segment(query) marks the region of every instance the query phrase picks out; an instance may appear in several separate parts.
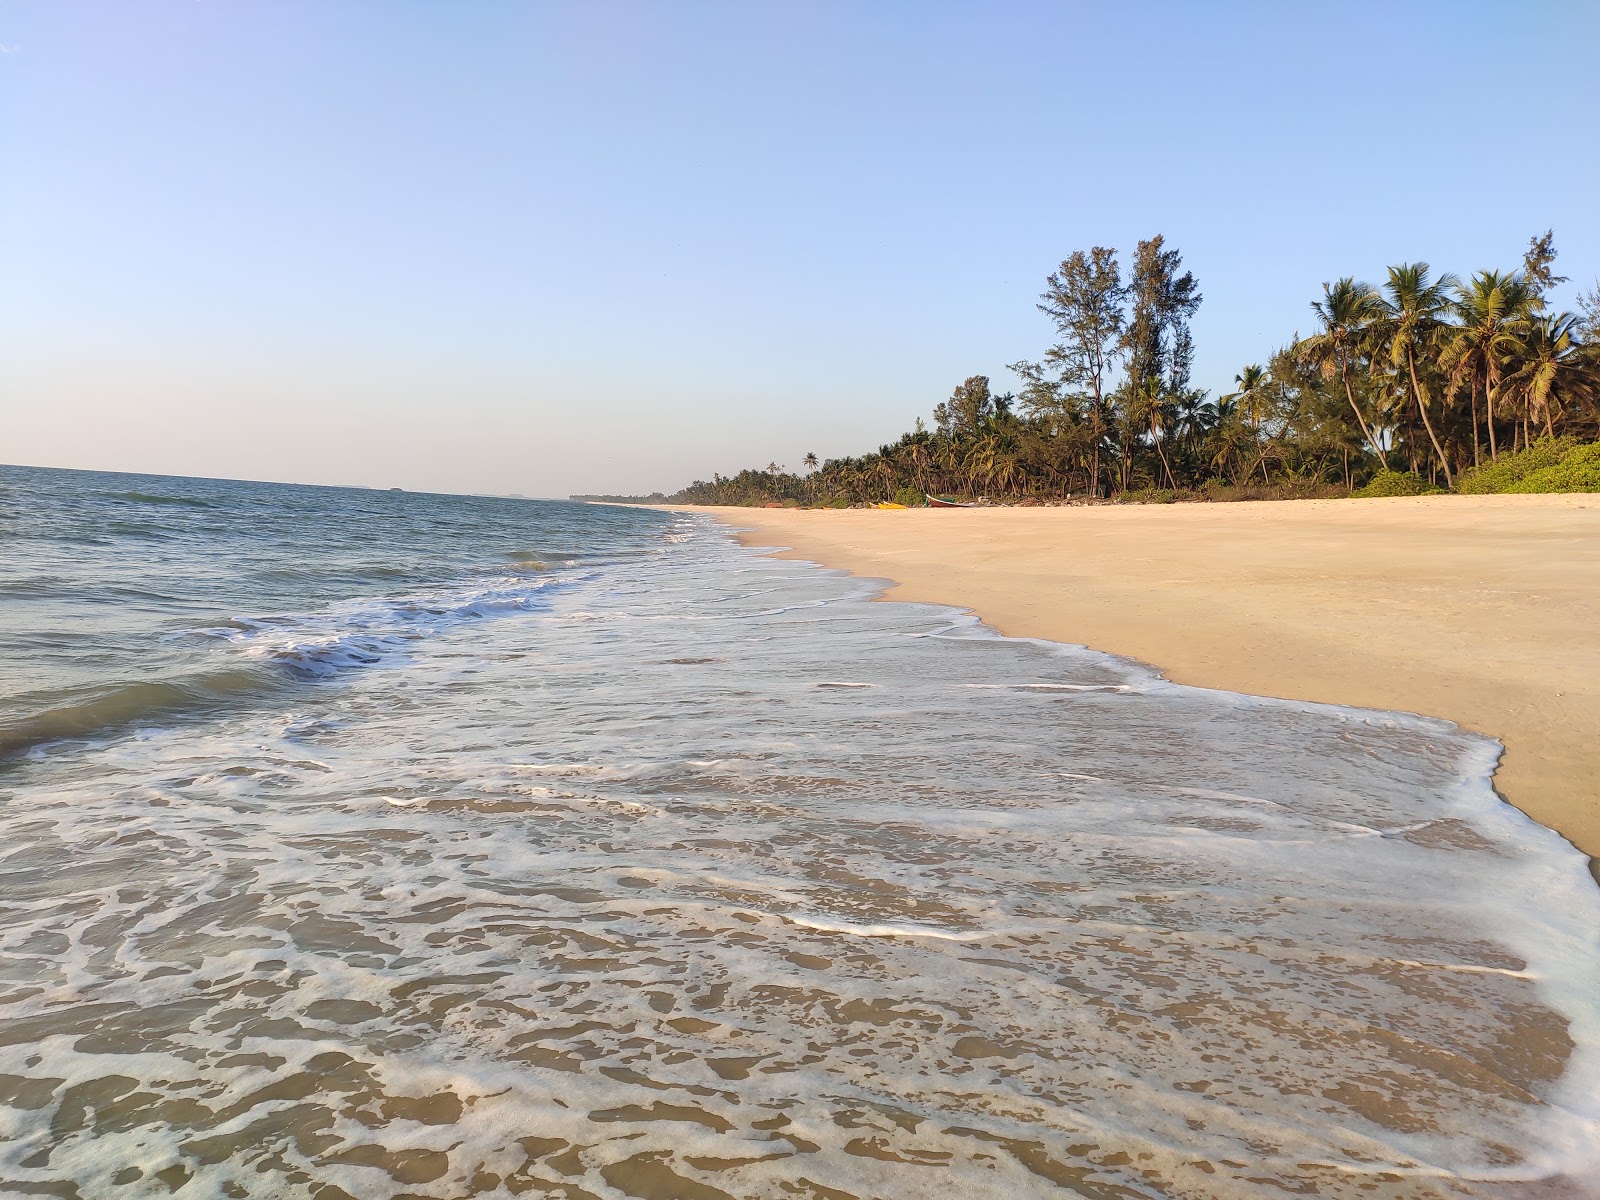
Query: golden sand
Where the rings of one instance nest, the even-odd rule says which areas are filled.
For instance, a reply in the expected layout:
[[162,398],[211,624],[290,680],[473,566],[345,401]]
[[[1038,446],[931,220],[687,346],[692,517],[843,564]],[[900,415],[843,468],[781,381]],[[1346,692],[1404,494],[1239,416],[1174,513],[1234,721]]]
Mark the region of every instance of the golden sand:
[[788,555],[895,581],[886,598],[967,606],[1002,633],[1080,644],[1151,663],[1177,682],[1254,694],[1413,712],[1445,718],[1500,739],[1507,748],[1494,782],[1508,801],[1600,857],[1600,495],[1413,498],[1255,503],[885,511],[702,509],[747,532],[747,544],[789,546]]

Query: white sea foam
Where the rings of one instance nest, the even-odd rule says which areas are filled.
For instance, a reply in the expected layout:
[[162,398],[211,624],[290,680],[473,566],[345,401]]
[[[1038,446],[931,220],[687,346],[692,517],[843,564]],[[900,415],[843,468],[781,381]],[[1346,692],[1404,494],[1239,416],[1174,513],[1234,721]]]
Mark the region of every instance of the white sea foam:
[[802,564],[753,558],[708,529],[680,524],[670,553],[527,594],[495,622],[474,602],[412,619],[370,605],[346,627],[332,613],[236,631],[243,651],[402,631],[392,670],[339,672],[277,708],[112,742],[90,755],[46,757],[10,780],[0,872],[0,1181],[12,1189],[75,1183],[81,1196],[307,1196],[330,1184],[353,1196],[787,1196],[1452,1197],[1577,1195],[1600,1171],[1600,897],[1575,850],[1498,801],[1487,782],[1498,748],[1437,721],[1199,692],[1081,650],[1000,638],[942,609],[869,603],[870,588]]
[[347,601],[313,613],[236,617],[225,624],[197,630],[196,634],[234,644],[248,657],[269,660],[311,677],[327,678],[349,668],[373,665],[402,652],[419,640],[437,636],[462,625],[494,617],[538,611],[548,607],[548,594],[556,587],[571,585],[588,576],[577,571],[531,579],[520,576],[499,577],[394,599],[382,598]]

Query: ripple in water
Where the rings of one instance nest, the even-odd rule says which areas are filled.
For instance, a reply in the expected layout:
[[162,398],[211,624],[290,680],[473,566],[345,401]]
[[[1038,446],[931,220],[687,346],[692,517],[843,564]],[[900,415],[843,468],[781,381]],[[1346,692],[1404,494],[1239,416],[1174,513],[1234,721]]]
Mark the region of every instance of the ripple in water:
[[1439,722],[1183,689],[1088,651],[998,637],[944,609],[870,602],[872,588],[805,565],[753,557],[707,526],[679,524],[654,558],[623,558],[496,620],[431,628],[400,655],[198,727],[144,729],[85,752],[44,753],[8,778],[0,924],[0,1182],[13,1190],[97,1196],[1023,1197],[1576,1197],[1595,1174],[1600,903],[1577,852],[1497,801],[1486,781],[1496,748]]

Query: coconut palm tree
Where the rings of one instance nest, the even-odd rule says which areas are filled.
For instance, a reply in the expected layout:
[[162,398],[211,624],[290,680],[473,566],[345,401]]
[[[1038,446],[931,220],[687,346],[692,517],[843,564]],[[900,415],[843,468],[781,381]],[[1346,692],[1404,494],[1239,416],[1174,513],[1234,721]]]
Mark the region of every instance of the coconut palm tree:
[[1312,307],[1322,325],[1322,331],[1299,342],[1295,350],[1304,361],[1318,369],[1327,380],[1337,376],[1342,382],[1348,402],[1367,443],[1387,467],[1387,451],[1374,435],[1353,393],[1350,374],[1360,360],[1370,326],[1382,315],[1379,298],[1369,285],[1357,282],[1351,277],[1343,277],[1332,284],[1324,283],[1324,300],[1312,302]]
[[1484,393],[1491,460],[1497,458],[1497,441],[1494,421],[1504,362],[1517,347],[1539,300],[1522,276],[1495,271],[1480,271],[1464,286],[1460,286],[1453,306],[1459,325],[1440,355],[1440,365],[1448,372],[1452,390],[1459,392],[1465,383],[1469,394],[1474,466],[1478,463],[1477,398],[1480,390]]
[[1260,467],[1264,483],[1271,483],[1265,467],[1266,445],[1262,439],[1265,422],[1271,414],[1270,388],[1272,381],[1267,371],[1257,364],[1246,365],[1235,377],[1236,391],[1221,398],[1234,404],[1234,409],[1251,428],[1253,441],[1259,453],[1256,465]]
[[1241,484],[1249,471],[1233,469],[1247,461],[1243,453],[1246,444],[1254,446],[1253,434],[1241,415],[1232,393],[1218,398],[1216,406],[1216,417],[1209,432],[1212,447],[1211,468],[1221,471],[1235,486]]
[[1236,391],[1225,395],[1222,399],[1233,401],[1244,416],[1253,424],[1259,425],[1264,418],[1264,393],[1269,380],[1268,374],[1260,365],[1252,364],[1243,368],[1235,377]]
[[818,465],[818,456],[813,452],[807,452],[803,459],[803,465],[809,471],[813,471],[817,469]]
[[1129,424],[1137,423],[1141,435],[1147,435],[1161,462],[1169,487],[1176,489],[1177,485],[1164,446],[1167,433],[1176,420],[1167,403],[1158,377],[1150,376],[1141,381],[1129,397]]
[[1528,323],[1525,334],[1515,353],[1515,368],[1506,379],[1506,389],[1511,399],[1521,410],[1524,446],[1531,444],[1531,424],[1542,418],[1546,436],[1554,436],[1554,416],[1566,405],[1576,401],[1591,401],[1596,393],[1595,373],[1576,334],[1579,319],[1569,312],[1556,315],[1538,315]]
[[1460,287],[1457,278],[1447,272],[1432,280],[1429,263],[1419,262],[1390,267],[1380,300],[1383,315],[1371,326],[1372,346],[1375,357],[1386,361],[1397,372],[1402,374],[1442,469],[1447,487],[1454,486],[1450,466],[1430,416],[1433,397],[1418,375],[1418,359],[1425,363],[1440,346],[1450,308],[1448,293]]
[[1187,389],[1178,398],[1175,405],[1174,434],[1181,439],[1191,461],[1196,460],[1201,442],[1215,425],[1218,417],[1218,407],[1207,398],[1203,390]]

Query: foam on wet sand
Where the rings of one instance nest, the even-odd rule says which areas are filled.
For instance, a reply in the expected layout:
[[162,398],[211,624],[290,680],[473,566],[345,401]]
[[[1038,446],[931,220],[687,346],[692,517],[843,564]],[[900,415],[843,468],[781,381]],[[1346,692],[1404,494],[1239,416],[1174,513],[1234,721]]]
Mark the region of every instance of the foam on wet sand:
[[887,597],[970,606],[1001,632],[1080,644],[1151,663],[1175,680],[1248,693],[1423,713],[1448,719],[1505,743],[1496,783],[1506,798],[1592,855],[1600,855],[1600,584],[1600,496],[1509,495],[1246,503],[880,512],[711,509],[733,527],[750,529],[747,544],[791,547],[794,556],[895,581]]
[[35,1187],[73,1179],[84,1195],[290,1195],[331,1184],[354,1196],[561,1193],[602,1196],[1280,1196],[1284,1189],[1394,1198],[1576,1195],[1600,1167],[1600,898],[1572,847],[1500,802],[1487,783],[1497,747],[1437,720],[1195,690],[1088,650],[999,636],[950,609],[873,603],[878,585],[736,549],[706,521],[674,525],[649,563],[552,580],[533,605],[431,631],[394,654],[311,682],[295,704],[38,752],[6,795],[5,995],[0,1015],[0,1179]]

